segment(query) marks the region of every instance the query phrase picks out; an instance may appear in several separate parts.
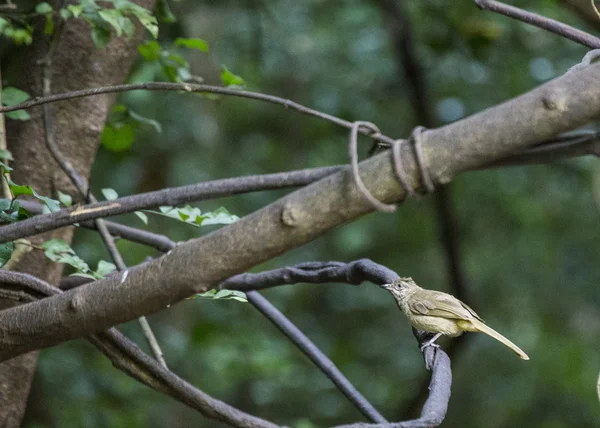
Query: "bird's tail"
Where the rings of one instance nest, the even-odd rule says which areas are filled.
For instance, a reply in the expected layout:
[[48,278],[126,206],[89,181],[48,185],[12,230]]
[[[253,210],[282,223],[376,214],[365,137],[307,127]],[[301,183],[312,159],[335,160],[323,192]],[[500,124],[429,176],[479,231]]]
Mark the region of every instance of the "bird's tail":
[[[515,352],[521,359],[525,360],[529,360],[528,355],[523,352],[520,348],[508,339],[499,333],[482,322],[476,319],[473,319],[468,321],[470,325],[468,330],[474,331],[478,331],[486,334],[497,340],[505,345]],[[467,330],[467,328],[464,329]]]

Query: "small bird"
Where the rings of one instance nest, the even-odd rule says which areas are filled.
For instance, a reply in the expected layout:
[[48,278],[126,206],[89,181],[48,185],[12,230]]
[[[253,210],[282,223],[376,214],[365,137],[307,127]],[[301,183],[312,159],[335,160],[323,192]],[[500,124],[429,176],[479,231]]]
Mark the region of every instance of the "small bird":
[[454,337],[458,336],[465,332],[482,332],[492,337],[511,349],[523,360],[529,360],[528,356],[517,346],[505,337],[486,325],[473,309],[451,295],[443,292],[420,288],[411,278],[401,278],[389,284],[384,284],[380,286],[389,291],[395,299],[398,305],[416,329],[432,333],[436,333],[434,337],[423,345],[422,349],[427,346],[431,346],[442,335]]

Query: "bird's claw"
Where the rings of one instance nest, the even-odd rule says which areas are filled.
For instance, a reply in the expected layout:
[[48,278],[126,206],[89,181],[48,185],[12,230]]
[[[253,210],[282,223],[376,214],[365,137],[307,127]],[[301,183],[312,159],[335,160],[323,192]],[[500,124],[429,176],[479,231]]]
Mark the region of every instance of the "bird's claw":
[[427,342],[420,347],[420,351],[423,352],[424,352],[425,348],[430,347],[436,348],[440,348],[440,345],[439,345],[435,343],[431,343]]

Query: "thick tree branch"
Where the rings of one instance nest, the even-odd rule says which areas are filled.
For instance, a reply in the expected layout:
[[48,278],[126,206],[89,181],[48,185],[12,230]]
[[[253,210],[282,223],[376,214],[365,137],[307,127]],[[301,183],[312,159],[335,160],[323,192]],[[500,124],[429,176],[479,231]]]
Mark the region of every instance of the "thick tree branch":
[[[166,255],[116,278],[109,278],[42,300],[0,312],[0,359],[7,359],[24,352],[105,330],[111,326],[161,309],[195,293],[216,287],[221,281],[320,236],[332,228],[371,212],[372,208],[357,191],[347,171],[343,170],[286,196],[262,209],[210,234],[179,245]],[[424,135],[423,148],[426,163],[435,182],[441,184],[447,183],[458,173],[492,162],[586,123],[600,115],[600,64],[593,64],[586,68],[554,80],[524,95],[457,122],[428,132]],[[385,202],[398,202],[405,196],[392,171],[390,152],[386,151],[361,163],[362,175],[366,185],[377,198]],[[407,146],[403,152],[405,169],[413,187],[418,187],[419,179],[410,150]]]
[[[52,230],[80,222],[86,228],[97,229],[93,222],[80,220],[82,216],[91,220],[108,216],[130,213],[137,210],[157,207],[161,205],[178,205],[190,202],[220,197],[225,195],[300,186],[312,183],[326,176],[342,170],[345,166],[339,166],[309,169],[273,174],[232,178],[201,183],[119,198],[113,201],[104,201],[84,206],[65,209],[55,213],[43,215],[24,221],[0,227],[0,242],[7,233],[7,241],[26,237],[41,230]],[[473,169],[485,169],[548,163],[586,155],[600,156],[600,133],[591,131],[582,131],[561,136],[544,142],[532,148]],[[118,235],[126,239],[131,235],[134,241],[139,241],[145,233],[148,243],[157,238],[151,233],[110,222],[106,222],[113,235]],[[33,201],[21,200],[21,204],[32,213],[41,213],[41,206]],[[173,192],[181,193],[174,202]],[[70,214],[78,208],[82,210],[75,215]]]

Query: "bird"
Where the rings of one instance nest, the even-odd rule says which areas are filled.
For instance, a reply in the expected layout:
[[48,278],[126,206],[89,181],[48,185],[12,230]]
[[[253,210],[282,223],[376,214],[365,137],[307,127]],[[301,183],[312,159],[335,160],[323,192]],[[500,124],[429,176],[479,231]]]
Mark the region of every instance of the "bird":
[[442,335],[453,337],[459,336],[464,332],[482,332],[497,340],[509,348],[524,360],[529,360],[528,355],[508,339],[485,324],[475,311],[458,299],[451,295],[443,292],[425,289],[417,285],[411,277],[398,279],[388,284],[379,285],[390,292],[409,321],[416,329],[435,334],[433,338],[422,345],[421,350],[428,346],[439,346],[434,342]]

